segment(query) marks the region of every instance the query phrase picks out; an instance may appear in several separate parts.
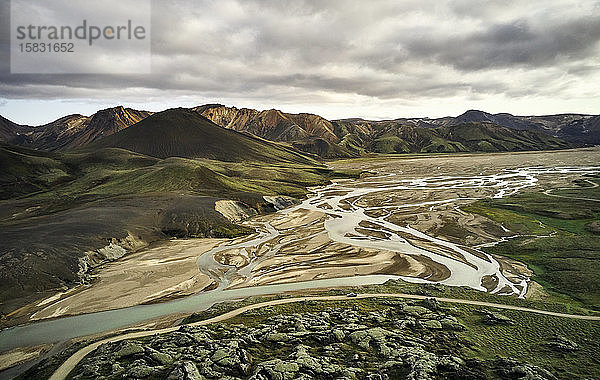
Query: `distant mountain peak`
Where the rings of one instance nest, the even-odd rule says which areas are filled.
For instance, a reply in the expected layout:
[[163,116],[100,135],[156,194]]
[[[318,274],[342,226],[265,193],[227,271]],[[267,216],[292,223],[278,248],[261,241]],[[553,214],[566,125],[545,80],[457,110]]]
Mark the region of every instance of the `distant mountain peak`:
[[491,119],[493,119],[493,115],[487,112],[479,110],[471,109],[456,117],[456,119],[459,119],[463,121],[487,121]]
[[489,115],[490,113],[480,110],[476,109],[470,109],[466,111],[462,114],[478,113],[476,114],[487,114]]
[[107,136],[132,125],[147,117],[152,112],[135,110],[121,105],[100,110],[89,116],[75,114],[64,116],[52,122],[37,127],[21,126],[8,121],[4,122],[0,121],[2,128],[0,139],[16,144],[36,149],[49,150],[60,150],[84,146],[103,136]]

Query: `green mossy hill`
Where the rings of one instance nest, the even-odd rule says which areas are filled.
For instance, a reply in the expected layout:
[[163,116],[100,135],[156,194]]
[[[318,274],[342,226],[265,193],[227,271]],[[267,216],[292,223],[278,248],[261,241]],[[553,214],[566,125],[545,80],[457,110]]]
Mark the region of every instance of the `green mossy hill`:
[[94,148],[117,147],[159,158],[175,157],[202,158],[231,162],[254,161],[269,163],[292,163],[319,166],[318,162],[297,151],[289,146],[272,142],[247,134],[220,127],[199,114],[188,109],[178,108],[168,110],[154,114],[128,128],[99,140],[90,146]]
[[395,124],[388,125],[384,123],[376,131],[367,150],[378,153],[443,153],[468,152],[494,152],[540,150],[564,149],[572,146],[557,138],[537,131],[528,131],[514,130],[489,123],[477,122],[471,122],[453,126],[448,126],[433,128],[427,128],[412,126],[399,126]]
[[57,158],[54,154],[36,151],[16,146],[0,144],[0,199],[6,199],[21,195],[44,190],[68,181],[73,179],[71,168]]
[[465,146],[471,151],[495,152],[506,151],[547,150],[568,148],[572,146],[560,139],[541,132],[526,130],[515,130],[489,123],[475,123],[465,123],[450,127],[441,127],[434,130],[441,136],[447,140],[457,142]]
[[281,162],[274,163],[257,161],[227,162],[204,159],[192,159],[172,157],[163,160],[118,148],[105,148],[89,152],[49,153],[3,144],[0,148],[0,163],[3,169],[0,173],[0,199],[6,199],[4,206],[12,209],[22,203],[36,203],[36,215],[65,209],[90,200],[113,196],[154,193],[177,192],[223,197],[243,198],[248,193],[301,197],[307,193],[306,187],[323,185],[336,176],[358,177],[358,172],[338,172],[325,168],[319,162],[313,165]]

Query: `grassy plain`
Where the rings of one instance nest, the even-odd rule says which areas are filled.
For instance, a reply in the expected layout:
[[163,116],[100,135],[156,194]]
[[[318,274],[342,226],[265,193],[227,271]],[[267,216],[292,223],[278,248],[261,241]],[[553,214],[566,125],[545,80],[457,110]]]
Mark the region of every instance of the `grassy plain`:
[[590,184],[600,184],[600,177],[587,177],[588,182],[575,181],[572,189],[549,193],[537,192],[528,192],[501,199],[486,199],[462,208],[463,210],[483,215],[503,225],[520,236],[484,250],[491,254],[506,256],[526,263],[534,272],[533,280],[541,284],[553,296],[566,302],[600,310],[600,232],[597,228],[600,218],[600,202],[576,198],[591,198],[600,199],[600,189]]

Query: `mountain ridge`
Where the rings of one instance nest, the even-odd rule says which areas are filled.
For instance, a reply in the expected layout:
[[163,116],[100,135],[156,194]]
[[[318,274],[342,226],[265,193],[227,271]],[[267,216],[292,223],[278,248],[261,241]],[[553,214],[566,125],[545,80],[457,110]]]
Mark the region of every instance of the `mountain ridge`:
[[[20,125],[4,118],[0,121],[0,139],[7,143],[23,146],[34,149],[54,151],[59,150],[64,150],[81,147],[91,143],[97,139],[109,135],[132,125],[152,114],[148,111],[141,111],[121,106],[117,106],[100,110],[89,116],[74,114],[63,116],[49,123],[37,126]],[[6,125],[12,125],[12,130],[7,130]],[[11,123],[6,123],[5,120]]]
[[[481,135],[482,130],[491,132],[492,127],[476,123],[489,123],[515,131],[513,136],[507,136],[513,133],[498,129],[493,134],[501,134],[510,140],[519,139],[523,142],[519,146],[512,145],[513,150],[521,150],[558,149],[571,147],[578,144],[600,143],[600,139],[584,135],[586,125],[585,120],[592,116],[583,114],[563,114],[552,116],[515,116],[508,113],[493,114],[477,110],[469,110],[457,117],[427,118],[399,118],[391,120],[372,121],[359,118],[328,120],[316,115],[303,113],[299,114],[291,114],[277,111],[280,118],[287,120],[287,132],[295,127],[301,132],[294,134],[279,133],[275,138],[272,134],[276,131],[281,131],[282,120],[270,123],[271,129],[267,128],[268,119],[261,116],[275,110],[259,111],[245,108],[239,109],[218,104],[211,104],[194,108],[195,110],[223,127],[250,132],[264,138],[287,142],[299,149],[327,158],[350,157],[369,152],[383,153],[390,149],[377,149],[377,141],[390,133],[390,129],[397,129],[396,136],[411,133],[411,127],[426,129],[458,126],[466,123],[470,125],[473,135]],[[429,144],[420,146],[413,141],[404,143],[405,148],[393,152],[426,152],[430,150]],[[562,132],[560,119],[566,119],[568,127],[576,120],[585,125],[571,130],[570,134]],[[432,132],[421,131],[420,134],[430,134],[429,140],[439,138],[439,134],[448,134],[444,131]],[[458,142],[449,142],[451,147],[443,152],[452,152],[459,146]],[[478,150],[476,146],[458,149],[462,151]],[[522,139],[527,135],[535,141],[530,143]],[[495,149],[484,143],[485,151]],[[545,139],[551,144],[547,147],[542,146]],[[563,139],[568,142],[564,144],[555,139]],[[538,136],[536,133],[542,133],[550,137]],[[320,123],[319,127],[313,127],[315,122]],[[496,144],[498,149],[502,151],[501,145]],[[532,131],[533,133],[524,133],[520,131]],[[252,128],[259,124],[261,128]]]
[[[516,116],[509,113],[492,113],[471,109],[455,117],[449,116],[438,118],[400,118],[389,120],[367,120],[359,118],[350,118],[329,120],[312,113],[288,113],[275,109],[261,110],[232,107],[214,103],[187,108],[221,127],[256,136],[271,141],[286,143],[299,150],[325,158],[338,158],[359,156],[365,153],[406,152],[429,152],[434,144],[442,152],[465,151],[497,149],[502,151],[511,145],[513,150],[559,149],[583,145],[600,144],[600,115],[569,113],[535,116]],[[154,113],[119,106],[101,110],[90,116],[75,114],[65,116],[45,125],[35,127],[20,125],[4,118],[0,119],[0,140],[10,143],[35,149],[58,151],[84,147],[142,121]],[[467,123],[473,136],[478,135],[487,142],[496,139],[488,134],[500,135],[509,140],[521,140],[521,144],[489,144],[464,146],[460,141],[453,141],[447,131],[437,129],[455,127]],[[408,139],[402,142],[390,142],[390,139]],[[495,130],[484,124],[492,124],[500,127]],[[553,138],[539,137],[538,132]],[[527,134],[534,142],[524,140]],[[557,139],[564,140],[566,144],[560,143]],[[543,146],[545,140],[550,146]],[[417,134],[422,138],[415,140]],[[441,138],[447,142],[436,141]],[[500,130],[507,127],[510,131]],[[413,128],[423,129],[417,132]]]

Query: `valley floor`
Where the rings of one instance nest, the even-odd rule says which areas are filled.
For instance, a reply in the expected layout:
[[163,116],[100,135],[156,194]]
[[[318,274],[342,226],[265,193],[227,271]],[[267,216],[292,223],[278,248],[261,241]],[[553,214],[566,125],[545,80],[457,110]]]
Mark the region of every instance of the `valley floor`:
[[[497,154],[420,155],[334,161],[328,164],[339,170],[360,170],[373,174],[357,179],[336,180],[332,185],[313,189],[312,196],[301,203],[273,214],[251,218],[242,225],[257,230],[255,234],[233,239],[177,239],[148,248],[97,268],[94,283],[37,302],[29,310],[32,320],[94,312],[183,297],[208,289],[212,294],[237,288],[243,295],[243,289],[301,282],[316,287],[325,279],[339,279],[336,286],[344,287],[344,278],[372,278],[372,283],[381,283],[388,279],[399,279],[419,283],[434,283],[485,291],[468,293],[470,297],[482,297],[482,301],[503,295],[507,303],[517,302],[516,297],[545,302],[545,309],[563,312],[598,309],[597,298],[582,298],[573,287],[561,290],[549,271],[554,269],[515,251],[523,248],[523,241],[548,241],[558,233],[563,241],[593,240],[599,213],[573,215],[563,220],[559,214],[541,215],[539,210],[528,208],[532,200],[519,198],[526,194],[543,194],[552,199],[577,199],[581,202],[591,202],[599,196],[594,190],[600,168],[600,149],[593,148],[563,151]],[[517,207],[512,204],[514,199],[522,199],[522,205]],[[554,207],[544,200],[548,210]],[[325,288],[333,283],[322,282]]]
[[507,197],[512,194],[566,187],[583,175],[600,171],[600,156],[596,149],[529,153],[423,156],[339,161],[330,163],[336,168],[369,171],[377,174],[357,180],[339,180],[332,185],[314,190],[314,194],[302,203],[274,214],[253,218],[243,224],[257,230],[256,234],[231,240],[205,239],[176,239],[125,257],[98,269],[96,281],[91,285],[38,302],[32,320],[112,309],[192,294],[207,288],[223,289],[365,275],[401,276],[407,280],[434,282],[522,296],[544,291],[530,281],[533,272],[521,262],[498,255],[491,256],[483,250],[504,240],[514,239],[521,231],[513,231],[481,214],[465,212],[476,199]]

